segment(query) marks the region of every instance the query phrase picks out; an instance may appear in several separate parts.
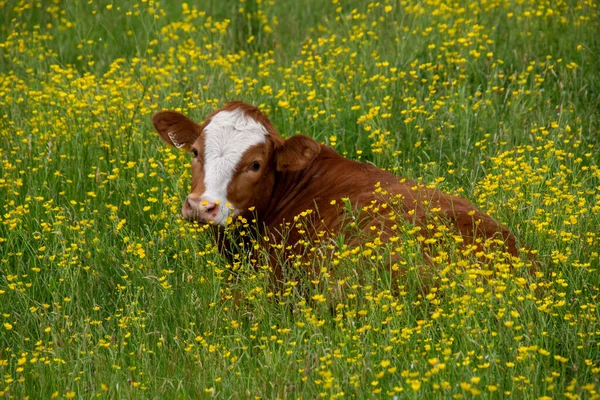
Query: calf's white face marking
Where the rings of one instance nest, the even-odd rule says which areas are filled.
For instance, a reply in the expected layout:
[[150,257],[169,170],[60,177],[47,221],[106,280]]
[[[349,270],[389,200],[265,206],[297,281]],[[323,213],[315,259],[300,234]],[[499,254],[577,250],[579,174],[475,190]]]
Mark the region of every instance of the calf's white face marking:
[[257,144],[265,143],[268,133],[264,126],[248,116],[240,109],[229,111],[222,111],[214,115],[209,123],[204,129],[204,180],[205,190],[200,199],[219,204],[219,212],[212,222],[222,226],[226,226],[228,217],[240,210],[231,210],[231,205],[227,198],[227,189],[239,162],[246,151]]

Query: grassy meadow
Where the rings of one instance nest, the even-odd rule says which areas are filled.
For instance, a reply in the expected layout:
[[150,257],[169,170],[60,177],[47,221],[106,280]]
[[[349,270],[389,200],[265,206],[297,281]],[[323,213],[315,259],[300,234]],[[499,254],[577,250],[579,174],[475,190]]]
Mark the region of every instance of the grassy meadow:
[[[361,1],[355,0],[252,0],[173,2],[149,0],[85,1],[0,0],[0,398],[374,398],[600,398],[600,26],[597,0],[500,0],[443,2],[438,0]],[[521,258],[513,259],[492,248],[477,254],[456,244],[461,240],[441,230],[432,242],[410,225],[399,222],[398,235],[388,241],[372,240],[355,249],[344,245],[342,238],[304,245],[311,261],[300,258],[286,264],[284,281],[274,285],[269,278],[272,267],[261,248],[230,263],[217,252],[208,229],[180,220],[181,201],[188,194],[190,156],[164,145],[152,128],[151,115],[161,109],[176,109],[198,121],[233,98],[261,106],[284,137],[301,132],[335,148],[338,152],[467,198],[510,228],[522,244]],[[425,291],[418,272],[428,269],[435,284]],[[424,261],[421,246],[433,249],[432,262]],[[406,271],[403,279],[392,279],[392,270]],[[404,261],[391,264],[392,254]],[[320,272],[308,277],[308,267]]]

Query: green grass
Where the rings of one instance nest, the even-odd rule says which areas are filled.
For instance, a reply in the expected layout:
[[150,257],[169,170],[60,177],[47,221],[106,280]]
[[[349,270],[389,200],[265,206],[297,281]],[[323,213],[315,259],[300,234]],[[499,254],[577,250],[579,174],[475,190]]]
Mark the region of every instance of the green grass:
[[[254,0],[179,4],[153,1],[44,2],[0,1],[0,396],[19,398],[77,397],[140,398],[314,398],[319,397],[490,398],[597,398],[600,387],[599,259],[600,241],[600,157],[598,138],[600,114],[598,2],[495,1],[483,2],[343,2]],[[528,263],[525,247],[535,252],[540,274],[496,256],[486,267],[497,272],[489,279],[476,274],[476,259],[461,253],[450,240],[432,247],[435,254],[447,254],[431,264],[424,261],[418,236],[410,225],[400,224],[396,242],[370,242],[359,248],[343,248],[343,238],[358,235],[350,225],[332,245],[308,243],[310,266],[298,263],[284,267],[284,282],[272,283],[269,263],[263,251],[228,262],[217,252],[210,232],[179,219],[180,202],[187,194],[190,177],[188,156],[165,147],[151,126],[151,114],[160,109],[178,109],[198,121],[232,98],[261,106],[284,137],[303,132],[345,154],[467,198],[508,226],[523,244],[523,264]],[[435,288],[423,292],[422,269],[430,269]],[[390,266],[390,253],[400,254],[404,264]],[[395,279],[391,267],[405,270],[402,280]]]

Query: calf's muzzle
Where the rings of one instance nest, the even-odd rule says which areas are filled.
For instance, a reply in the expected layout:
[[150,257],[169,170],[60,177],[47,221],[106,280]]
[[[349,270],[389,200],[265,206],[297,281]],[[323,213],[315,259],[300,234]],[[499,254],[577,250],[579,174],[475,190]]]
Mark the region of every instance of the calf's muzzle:
[[194,194],[190,194],[185,201],[182,208],[182,214],[185,219],[194,220],[205,223],[214,222],[220,211],[219,204],[202,197]]

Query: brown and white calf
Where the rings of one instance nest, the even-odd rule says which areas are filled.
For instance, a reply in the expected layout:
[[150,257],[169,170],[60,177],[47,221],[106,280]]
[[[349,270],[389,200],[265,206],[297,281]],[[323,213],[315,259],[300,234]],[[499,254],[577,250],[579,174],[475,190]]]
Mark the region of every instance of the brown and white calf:
[[[224,227],[239,216],[252,220],[256,219],[261,235],[272,235],[280,230],[283,224],[293,222],[294,217],[308,210],[315,210],[312,232],[303,232],[292,228],[286,239],[292,246],[306,234],[315,239],[319,232],[338,233],[346,215],[339,199],[345,199],[355,211],[393,199],[401,202],[397,208],[399,216],[421,228],[427,225],[432,212],[441,217],[440,221],[462,235],[465,244],[480,244],[482,239],[494,238],[502,240],[504,249],[512,255],[517,255],[516,239],[509,230],[464,199],[452,196],[399,177],[368,164],[345,159],[331,148],[303,135],[295,135],[283,140],[266,116],[255,107],[240,101],[235,101],[214,112],[200,125],[177,112],[163,110],[152,117],[155,128],[166,143],[193,153],[191,191],[182,208],[183,218]],[[378,226],[384,237],[392,236],[391,224],[375,220],[382,216],[374,212],[362,227]]]

